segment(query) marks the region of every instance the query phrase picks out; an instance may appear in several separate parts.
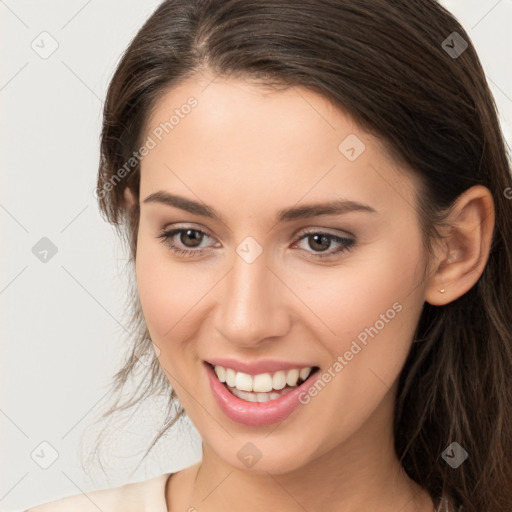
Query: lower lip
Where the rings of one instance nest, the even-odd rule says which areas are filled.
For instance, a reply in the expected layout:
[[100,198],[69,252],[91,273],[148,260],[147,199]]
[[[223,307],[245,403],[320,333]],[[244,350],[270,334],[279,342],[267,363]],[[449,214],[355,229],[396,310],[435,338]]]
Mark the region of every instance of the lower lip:
[[303,383],[292,391],[276,399],[265,402],[249,402],[239,398],[228,391],[224,384],[219,381],[213,369],[210,365],[205,363],[205,365],[211,388],[215,399],[220,408],[228,418],[235,422],[250,426],[263,426],[275,423],[283,420],[289,416],[301,403],[298,396],[307,393],[308,388],[313,385],[316,379],[309,378]]

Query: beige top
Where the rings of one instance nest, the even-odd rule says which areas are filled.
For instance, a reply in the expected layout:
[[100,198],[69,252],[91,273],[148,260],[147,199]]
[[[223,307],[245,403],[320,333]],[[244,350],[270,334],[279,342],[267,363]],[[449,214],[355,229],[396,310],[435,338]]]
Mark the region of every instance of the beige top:
[[96,512],[100,511],[105,512],[167,512],[165,489],[168,478],[172,473],[167,473],[145,481],[127,484],[112,488],[69,496],[28,509],[26,512]]
[[[168,512],[165,493],[166,483],[172,473],[166,473],[154,478],[140,482],[126,484],[113,488],[95,491],[84,494],[79,494],[66,497],[31,508],[24,512],[96,512],[100,511],[105,512]],[[453,512],[446,500],[442,500],[435,512]]]

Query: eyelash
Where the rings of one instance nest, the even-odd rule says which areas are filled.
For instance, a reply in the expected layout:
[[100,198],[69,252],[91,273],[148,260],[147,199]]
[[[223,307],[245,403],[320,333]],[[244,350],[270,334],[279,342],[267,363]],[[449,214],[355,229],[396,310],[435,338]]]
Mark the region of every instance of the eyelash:
[[[344,244],[336,250],[328,252],[326,251],[318,253],[311,252],[314,259],[321,259],[330,257],[336,254],[340,254],[351,250],[355,242],[355,240],[338,236],[330,233],[319,231],[311,231],[303,233],[299,238],[298,243],[309,236],[316,235],[324,236],[337,243]],[[163,231],[156,237],[162,240],[160,241],[163,243],[176,254],[184,256],[196,256],[204,252],[209,249],[184,249],[171,242],[170,240],[174,235],[188,231],[193,231],[209,237],[206,233],[198,229],[192,228],[177,228],[167,231]]]

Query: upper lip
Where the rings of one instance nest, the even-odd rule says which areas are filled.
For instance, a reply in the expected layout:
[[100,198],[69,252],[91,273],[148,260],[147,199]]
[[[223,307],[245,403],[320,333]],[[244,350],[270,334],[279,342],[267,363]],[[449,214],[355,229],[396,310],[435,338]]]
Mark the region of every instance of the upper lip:
[[264,373],[272,373],[280,370],[284,370],[308,368],[314,368],[315,366],[311,364],[299,362],[281,361],[268,359],[253,361],[245,361],[229,358],[214,358],[206,360],[206,362],[214,366],[221,366],[225,368],[230,368],[238,372],[242,372],[251,375],[256,375]]

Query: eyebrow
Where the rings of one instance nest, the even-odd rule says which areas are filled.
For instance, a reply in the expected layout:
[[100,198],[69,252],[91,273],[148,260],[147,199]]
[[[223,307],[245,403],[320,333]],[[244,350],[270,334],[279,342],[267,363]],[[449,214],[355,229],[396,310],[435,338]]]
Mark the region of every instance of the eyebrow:
[[[376,210],[368,205],[349,200],[338,200],[326,202],[309,204],[287,208],[278,211],[276,217],[276,222],[284,222],[324,215],[338,215],[350,212],[357,211],[372,213],[377,213]],[[181,209],[190,213],[199,215],[219,221],[223,222],[221,216],[212,208],[202,203],[180,196],[171,194],[164,191],[158,191],[151,194],[144,199],[142,203],[159,203]]]

